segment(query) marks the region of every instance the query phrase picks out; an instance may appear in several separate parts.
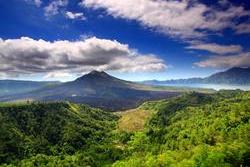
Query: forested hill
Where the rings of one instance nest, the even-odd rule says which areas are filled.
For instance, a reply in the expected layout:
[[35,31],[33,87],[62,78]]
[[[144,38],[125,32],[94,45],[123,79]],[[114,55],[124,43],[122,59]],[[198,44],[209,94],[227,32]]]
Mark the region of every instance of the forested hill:
[[[107,138],[108,134],[114,127],[117,117],[111,114],[98,109],[90,108],[84,105],[77,105],[69,103],[36,103],[26,104],[1,104],[0,109],[0,164],[9,163],[26,167],[29,166],[62,166],[68,164],[68,161],[74,162],[78,157],[81,161],[79,164],[75,163],[75,166],[84,166],[89,165],[94,166],[98,164],[97,152],[104,153],[105,147],[100,144],[102,142]],[[107,149],[112,149],[112,147],[108,147]],[[76,155],[73,157],[69,155]]]
[[232,91],[221,91],[217,93],[208,95],[197,93],[193,93],[169,100],[165,100],[158,102],[152,102],[146,103],[141,107],[150,111],[154,110],[156,112],[149,121],[144,131],[133,134],[132,140],[127,141],[127,149],[128,156],[123,160],[116,162],[113,166],[122,167],[131,166],[152,167],[150,166],[191,167],[246,167],[250,165],[250,92]]
[[[41,166],[71,166],[75,167],[86,166],[140,167],[160,167],[164,166],[177,167],[246,167],[250,165],[250,92],[238,91],[220,91],[214,94],[188,93],[178,97],[159,101],[147,102],[140,106],[136,112],[140,109],[144,113],[149,112],[152,114],[147,114],[145,127],[134,130],[126,131],[126,125],[122,128],[116,127],[118,117],[110,113],[97,109],[90,108],[84,105],[77,105],[69,103],[42,103],[20,104],[2,104],[0,108],[0,165],[7,166],[3,164],[10,164],[14,166],[26,167]],[[140,115],[134,114],[133,121],[137,117],[144,118]]]

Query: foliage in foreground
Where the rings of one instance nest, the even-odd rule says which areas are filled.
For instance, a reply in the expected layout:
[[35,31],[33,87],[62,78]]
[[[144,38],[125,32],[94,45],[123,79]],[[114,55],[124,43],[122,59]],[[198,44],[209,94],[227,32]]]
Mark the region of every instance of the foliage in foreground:
[[77,105],[69,103],[35,103],[29,104],[22,103],[18,104],[12,104],[2,105],[0,108],[0,160],[1,164],[5,163],[22,166],[56,166],[54,165],[61,166],[69,164],[80,165],[88,165],[95,166],[102,162],[106,164],[105,160],[109,161],[112,159],[112,155],[106,154],[106,151],[115,150],[106,140],[109,136],[109,132],[115,127],[115,121],[118,118],[112,114],[96,109],[90,108],[83,105]]
[[[196,93],[187,94],[183,96],[167,101],[162,101],[156,105],[158,112],[150,120],[144,132],[137,133],[128,141],[127,150],[128,157],[121,161],[116,162],[113,166],[150,166],[148,167],[156,166],[183,167],[183,166],[206,167],[217,167],[250,166],[250,93],[237,91],[222,91],[213,95],[207,95]],[[144,107],[149,107],[148,104]]]
[[11,165],[16,166],[84,166],[153,167],[163,166],[172,167],[236,167],[240,166],[245,167],[250,165],[250,92],[243,92],[238,91],[223,91],[213,94],[189,93],[182,96],[166,100],[145,103],[138,109],[154,113],[149,119],[143,131],[130,132],[122,132],[119,130],[114,130],[117,118],[112,114],[84,106],[67,103],[56,103],[42,104],[37,103],[12,105],[2,105],[0,108],[0,123],[1,127],[0,136],[0,160],[3,166]]

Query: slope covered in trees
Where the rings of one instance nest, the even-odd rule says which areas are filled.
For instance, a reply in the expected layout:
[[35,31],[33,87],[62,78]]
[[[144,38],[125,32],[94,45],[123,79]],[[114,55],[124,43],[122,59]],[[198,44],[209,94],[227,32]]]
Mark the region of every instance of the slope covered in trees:
[[[77,105],[69,103],[33,103],[31,104],[2,104],[0,108],[0,160],[1,164],[5,163],[23,166],[55,166],[53,165],[62,166],[67,164],[84,165],[94,165],[98,164],[98,155],[100,158],[100,162],[104,163],[102,156],[106,156],[105,152],[108,142],[104,141],[108,138],[109,133],[114,127],[117,117],[109,113],[82,105]],[[110,145],[107,149],[113,149]],[[78,158],[82,161],[76,162]],[[110,160],[107,157],[103,159]]]
[[[146,121],[145,127],[133,130],[126,120],[122,129],[118,125],[118,117],[110,113],[95,109],[82,105],[77,105],[69,103],[52,103],[44,104],[40,103],[8,105],[4,105],[0,106],[0,123],[1,127],[0,136],[0,161],[3,166],[11,165],[16,166],[89,166],[142,167],[163,166],[176,167],[239,167],[246,167],[250,165],[250,92],[238,91],[220,91],[214,94],[189,93],[175,98],[158,101],[147,102],[142,105],[135,111],[152,112],[149,117],[145,117],[139,114],[141,121]],[[128,117],[135,117],[138,115],[130,112],[121,116],[120,121]],[[131,128],[126,131],[126,127]]]
[[250,93],[245,93],[238,91],[222,91],[212,95],[206,95],[197,93],[187,94],[183,96],[169,100],[144,105],[144,108],[154,109],[158,112],[150,119],[144,132],[136,132],[127,143],[127,153],[128,157],[121,161],[116,162],[113,166],[168,166],[173,167],[177,166],[212,167],[249,166],[250,162]]

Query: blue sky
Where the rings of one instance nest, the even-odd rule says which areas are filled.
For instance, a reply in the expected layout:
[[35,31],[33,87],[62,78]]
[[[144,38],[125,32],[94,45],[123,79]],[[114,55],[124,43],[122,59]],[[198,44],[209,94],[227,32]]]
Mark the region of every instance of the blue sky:
[[246,0],[231,1],[223,0],[212,3],[208,0],[197,1],[193,0],[160,0],[156,1],[152,0],[74,0],[9,0],[0,2],[0,18],[1,22],[0,31],[0,78],[39,80],[70,80],[93,69],[104,70],[120,78],[130,80],[137,80],[160,79],[158,80],[207,76],[215,72],[236,66],[243,67],[250,67],[250,2]]

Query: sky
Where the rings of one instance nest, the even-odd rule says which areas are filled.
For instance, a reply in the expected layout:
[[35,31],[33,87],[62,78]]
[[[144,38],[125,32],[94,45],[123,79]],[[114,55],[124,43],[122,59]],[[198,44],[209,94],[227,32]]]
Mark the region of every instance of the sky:
[[72,80],[93,70],[105,71],[114,76],[127,80],[138,81],[155,79],[161,80],[208,76],[216,72],[225,70],[232,67],[250,67],[250,0],[220,0],[216,1],[206,0],[9,0],[0,2],[0,79],[37,80],[56,80],[65,81]]

